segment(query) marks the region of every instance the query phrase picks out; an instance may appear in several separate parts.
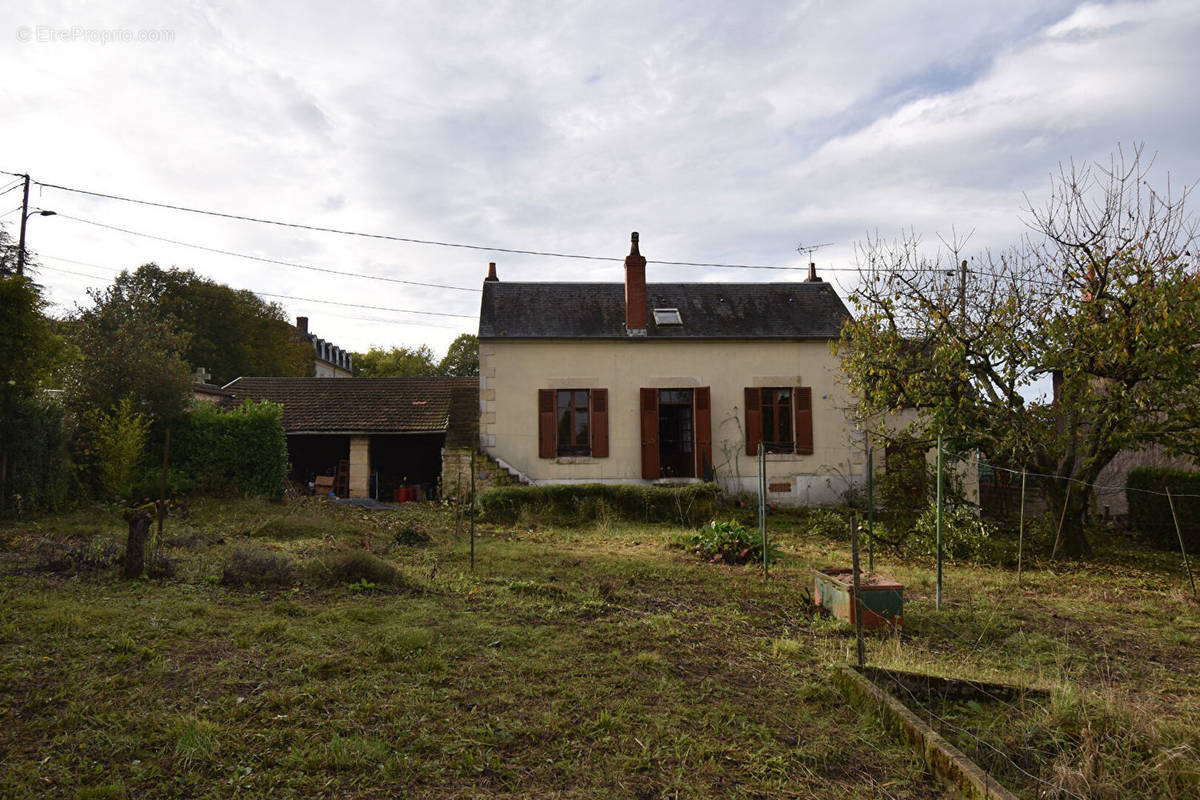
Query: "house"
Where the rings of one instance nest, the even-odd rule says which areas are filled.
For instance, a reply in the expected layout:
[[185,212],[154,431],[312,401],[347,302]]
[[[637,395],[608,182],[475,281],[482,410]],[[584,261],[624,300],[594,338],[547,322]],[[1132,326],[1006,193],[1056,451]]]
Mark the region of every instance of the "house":
[[713,479],[729,492],[756,492],[758,445],[765,446],[769,501],[782,504],[837,503],[845,491],[863,481],[863,441],[849,414],[850,401],[839,382],[839,362],[831,347],[849,313],[834,289],[811,269],[807,281],[796,283],[646,283],[646,263],[634,232],[623,283],[501,282],[493,264],[484,283],[480,319],[480,448],[527,483],[673,483]]
[[309,321],[307,317],[301,316],[296,318],[295,337],[301,341],[310,343],[314,350],[314,376],[321,378],[327,377],[344,378],[353,377],[352,354],[309,332],[308,327]]
[[320,477],[333,478],[333,487],[340,496],[395,499],[397,488],[419,487],[421,496],[434,497],[446,474],[452,475],[476,439],[478,383],[476,378],[360,378],[334,381],[321,378],[241,377],[223,387],[235,405],[247,399],[264,400],[282,404],[292,480],[304,486]]

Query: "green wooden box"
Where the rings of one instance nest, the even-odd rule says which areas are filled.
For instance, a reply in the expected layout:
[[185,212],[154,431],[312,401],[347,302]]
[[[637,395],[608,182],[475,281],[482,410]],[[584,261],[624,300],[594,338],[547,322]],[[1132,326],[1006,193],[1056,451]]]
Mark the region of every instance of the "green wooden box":
[[862,625],[868,628],[901,627],[903,607],[902,585],[887,577],[876,573],[860,572],[860,604],[852,603],[853,587],[853,572],[852,568],[829,567],[814,570],[814,603],[828,611],[837,618],[845,620],[852,625],[856,622],[856,607],[862,606]]

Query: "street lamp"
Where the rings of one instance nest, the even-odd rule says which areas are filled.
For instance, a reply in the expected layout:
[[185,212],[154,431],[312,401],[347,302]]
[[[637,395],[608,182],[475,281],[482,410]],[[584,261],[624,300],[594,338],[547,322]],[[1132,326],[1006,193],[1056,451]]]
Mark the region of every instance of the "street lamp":
[[26,224],[29,218],[33,216],[55,216],[57,212],[50,210],[45,210],[35,209],[35,210],[24,214],[21,223],[19,237],[18,251],[17,274],[22,276],[25,263],[26,247],[25,249],[26,231]]

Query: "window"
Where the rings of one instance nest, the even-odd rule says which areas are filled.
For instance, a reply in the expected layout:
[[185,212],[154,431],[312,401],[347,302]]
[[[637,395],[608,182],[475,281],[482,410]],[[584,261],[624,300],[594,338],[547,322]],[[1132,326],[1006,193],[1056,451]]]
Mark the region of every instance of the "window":
[[745,392],[746,455],[756,455],[759,443],[763,445],[766,452],[806,454],[813,454],[812,387],[746,387]]
[[585,456],[599,458],[608,457],[607,389],[544,389],[538,391],[539,426],[538,431],[538,455],[542,458]]
[[794,452],[795,448],[792,421],[792,390],[788,388],[762,388],[761,392],[762,414],[762,441],[767,452]]
[[590,453],[589,390],[557,390],[557,455],[586,455]]

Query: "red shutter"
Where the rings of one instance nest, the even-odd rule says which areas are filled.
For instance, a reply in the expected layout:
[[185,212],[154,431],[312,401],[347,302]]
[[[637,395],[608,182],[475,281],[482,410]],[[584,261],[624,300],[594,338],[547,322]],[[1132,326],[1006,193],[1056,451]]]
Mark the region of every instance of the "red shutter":
[[658,390],[651,388],[642,388],[640,392],[642,477],[646,479],[656,479],[660,477],[658,413]]
[[696,453],[697,462],[695,475],[703,479],[712,472],[711,400],[711,392],[710,387],[699,387],[694,390]]
[[538,391],[539,445],[539,458],[556,458],[557,452],[556,391],[552,389],[542,389]]
[[591,456],[597,458],[605,458],[609,456],[608,418],[608,394],[607,389],[592,389],[590,393],[591,407]]
[[794,425],[795,431],[795,451],[799,454],[812,454],[814,446],[813,431],[812,392],[811,387],[795,387],[794,391],[795,419]]
[[757,455],[757,449],[762,440],[762,424],[761,391],[758,387],[746,387],[745,392],[745,429],[746,455]]

